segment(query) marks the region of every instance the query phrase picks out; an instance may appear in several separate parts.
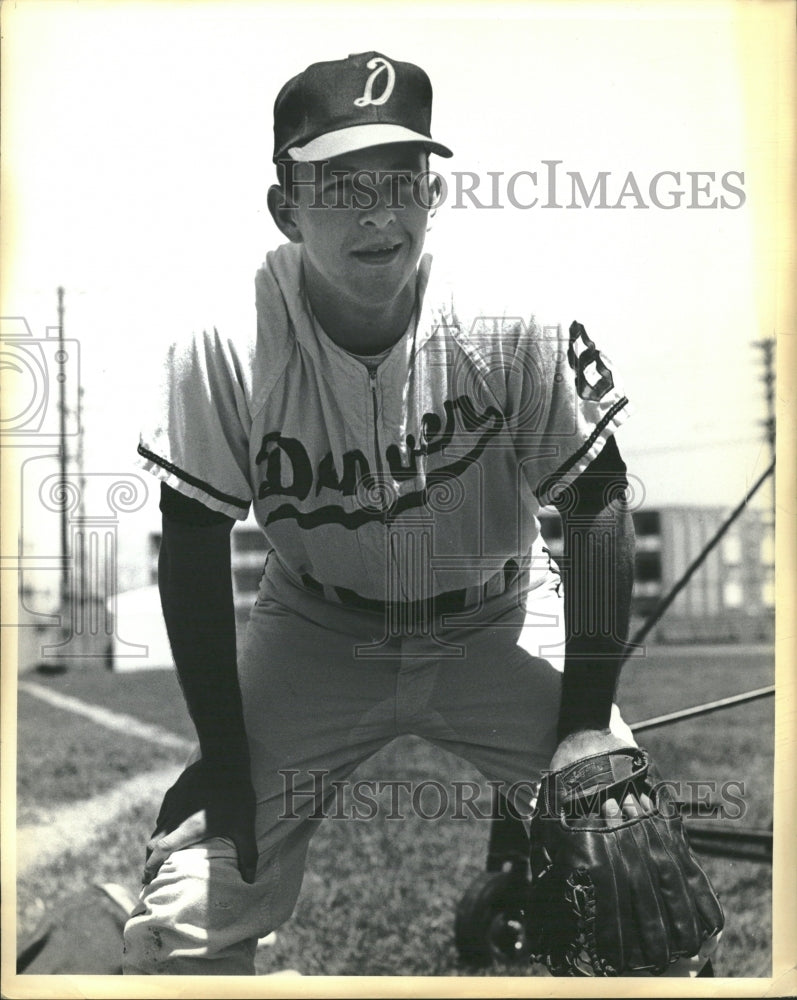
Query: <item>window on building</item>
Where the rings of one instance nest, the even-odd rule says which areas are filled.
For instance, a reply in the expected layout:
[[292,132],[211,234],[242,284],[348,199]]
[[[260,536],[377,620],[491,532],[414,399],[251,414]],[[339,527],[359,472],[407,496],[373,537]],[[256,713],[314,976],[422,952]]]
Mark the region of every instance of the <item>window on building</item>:
[[638,597],[635,592],[632,604],[632,613],[642,618],[648,618],[658,607],[659,601],[658,597],[642,595]]
[[734,533],[730,533],[723,539],[722,546],[722,553],[724,563],[729,566],[735,566],[740,564],[742,560],[742,553],[741,540],[738,534]]
[[650,535],[659,535],[661,531],[661,520],[659,511],[637,511],[632,516],[636,533],[641,536]]
[[234,548],[236,552],[266,551],[266,540],[259,528],[254,528],[247,526],[247,527],[234,530],[232,536]]
[[732,609],[741,608],[743,601],[743,590],[739,581],[735,580],[727,580],[723,587],[723,601],[725,609]]
[[767,528],[762,534],[761,543],[761,561],[764,566],[774,566],[774,535],[771,529]]
[[641,582],[656,581],[660,581],[662,575],[661,554],[657,551],[643,551],[636,552],[635,567],[635,579]]

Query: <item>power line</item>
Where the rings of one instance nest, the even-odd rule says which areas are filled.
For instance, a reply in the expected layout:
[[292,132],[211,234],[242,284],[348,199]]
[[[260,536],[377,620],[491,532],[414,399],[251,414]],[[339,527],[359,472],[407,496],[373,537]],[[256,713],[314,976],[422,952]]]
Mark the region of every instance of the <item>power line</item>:
[[753,444],[759,442],[759,437],[735,437],[733,438],[689,443],[685,442],[679,444],[650,447],[635,447],[627,445],[623,445],[623,452],[630,454],[678,453],[688,451],[697,451],[710,448],[736,446],[743,444]]

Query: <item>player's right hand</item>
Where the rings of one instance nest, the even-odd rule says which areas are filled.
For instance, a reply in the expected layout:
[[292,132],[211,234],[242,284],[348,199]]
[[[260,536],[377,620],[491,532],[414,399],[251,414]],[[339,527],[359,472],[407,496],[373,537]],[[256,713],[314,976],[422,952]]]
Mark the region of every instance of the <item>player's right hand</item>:
[[258,854],[255,832],[255,798],[248,767],[209,764],[201,759],[189,765],[165,795],[156,823],[155,831],[147,844],[146,861],[142,880],[145,885],[150,883],[165,860],[174,852],[197,844],[212,837],[222,837],[231,840],[236,848],[239,870],[244,881],[252,883],[255,878]]
[[[630,743],[606,729],[577,731],[567,736],[559,743],[551,762],[550,771],[557,771],[569,766],[586,757],[629,747]],[[632,794],[627,794],[620,803],[614,798],[607,799],[602,806],[601,815],[608,826],[619,826],[626,820],[648,814],[654,809],[649,795],[643,793],[638,799]]]

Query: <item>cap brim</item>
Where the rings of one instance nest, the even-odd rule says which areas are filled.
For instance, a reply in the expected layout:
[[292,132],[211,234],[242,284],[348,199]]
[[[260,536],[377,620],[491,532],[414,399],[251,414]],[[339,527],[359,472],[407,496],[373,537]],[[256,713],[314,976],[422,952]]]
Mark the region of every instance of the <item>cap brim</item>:
[[453,156],[452,150],[420,133],[415,132],[405,127],[386,123],[371,123],[346,128],[331,132],[318,137],[303,146],[294,146],[287,149],[287,155],[295,161],[306,162],[325,160],[348,153],[375,146],[397,143],[413,142],[421,144],[431,152],[446,158]]

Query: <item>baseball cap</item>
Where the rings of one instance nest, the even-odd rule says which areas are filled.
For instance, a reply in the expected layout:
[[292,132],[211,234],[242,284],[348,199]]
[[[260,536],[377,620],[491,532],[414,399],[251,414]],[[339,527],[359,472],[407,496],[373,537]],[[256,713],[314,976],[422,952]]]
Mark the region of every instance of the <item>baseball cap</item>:
[[430,138],[432,87],[427,75],[419,66],[390,59],[377,51],[351,55],[342,60],[314,63],[283,86],[276,99],[274,107],[274,160],[318,161],[376,145],[405,142],[421,142],[428,150],[444,157],[453,156],[452,150]]

